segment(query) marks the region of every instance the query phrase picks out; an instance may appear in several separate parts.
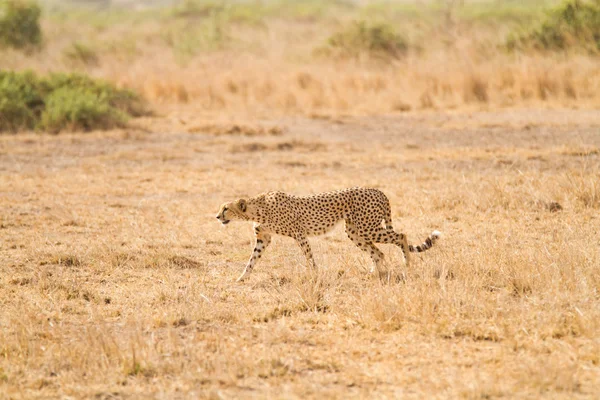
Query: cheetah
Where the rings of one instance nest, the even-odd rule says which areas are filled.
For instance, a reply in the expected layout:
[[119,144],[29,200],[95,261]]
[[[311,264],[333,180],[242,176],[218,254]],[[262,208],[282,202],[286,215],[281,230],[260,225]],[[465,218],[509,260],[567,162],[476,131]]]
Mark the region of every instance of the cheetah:
[[264,193],[248,199],[239,199],[222,205],[216,217],[224,226],[234,219],[255,222],[254,229],[256,244],[248,262],[237,282],[241,281],[248,277],[256,263],[270,243],[272,233],[294,238],[300,246],[309,266],[315,267],[312,251],[307,237],[324,234],[329,231],[341,220],[345,221],[346,232],[351,241],[362,250],[369,253],[374,263],[374,267],[379,270],[385,255],[376,247],[374,243],[394,244],[400,247],[404,254],[406,264],[408,265],[410,252],[422,252],[429,249],[441,235],[436,230],[420,245],[409,245],[405,234],[395,232],[392,226],[390,203],[383,191],[372,188],[355,187],[346,189],[305,196],[296,196],[276,191]]

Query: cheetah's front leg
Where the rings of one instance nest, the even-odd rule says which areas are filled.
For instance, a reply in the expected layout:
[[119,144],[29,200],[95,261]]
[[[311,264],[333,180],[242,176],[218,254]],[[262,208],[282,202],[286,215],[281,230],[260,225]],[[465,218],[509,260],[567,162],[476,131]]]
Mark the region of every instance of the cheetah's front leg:
[[252,271],[254,266],[258,260],[262,255],[267,246],[269,245],[271,240],[271,236],[262,229],[260,225],[255,225],[254,229],[256,237],[256,245],[244,270],[240,277],[236,280],[239,282],[247,278]]

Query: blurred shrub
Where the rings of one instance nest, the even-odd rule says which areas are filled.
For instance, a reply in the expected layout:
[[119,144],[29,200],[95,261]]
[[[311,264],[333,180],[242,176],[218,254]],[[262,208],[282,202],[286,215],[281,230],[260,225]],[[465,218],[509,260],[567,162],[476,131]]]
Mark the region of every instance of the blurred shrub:
[[172,12],[173,16],[178,17],[183,17],[187,18],[194,17],[207,17],[215,13],[224,11],[226,5],[219,1],[207,1],[189,0],[185,0],[174,6]]
[[76,130],[108,129],[124,125],[126,118],[125,113],[111,106],[106,96],[99,94],[91,89],[83,87],[70,87],[66,86],[53,91],[47,96],[46,101],[45,108],[37,128],[55,133],[63,129]]
[[76,88],[81,90],[85,90],[105,99],[111,107],[131,116],[140,116],[148,113],[147,105],[143,99],[131,90],[125,89],[119,89],[110,83],[105,81],[94,79],[88,76],[80,74],[70,74],[56,73],[48,76],[44,81],[50,92],[65,88]]
[[172,15],[179,20],[161,33],[162,37],[165,43],[173,49],[175,55],[180,62],[184,62],[200,52],[220,50],[226,48],[231,40],[229,25],[230,19],[229,10],[233,7],[222,2],[211,1],[185,0],[173,8]]
[[0,71],[0,131],[8,130],[13,131],[24,128],[33,128],[38,120],[44,105],[43,97],[41,88],[34,74],[30,72],[21,73]]
[[123,125],[129,116],[137,116],[149,113],[146,104],[138,95],[128,90],[118,89],[109,83],[78,74],[53,74],[42,78],[29,71],[23,72],[0,71],[0,131],[17,131],[25,129],[44,129],[55,133],[65,129],[76,130],[106,129]]
[[30,49],[40,46],[42,42],[42,34],[39,21],[41,14],[41,9],[37,3],[31,1],[19,0],[0,0],[0,45],[20,49]]
[[350,9],[354,7],[354,3],[343,0],[330,0],[326,1],[318,0],[298,0],[294,1],[280,0],[268,2],[267,11],[271,16],[276,16],[300,21],[313,22],[325,19],[331,16],[335,17],[340,11]]
[[78,63],[91,66],[99,64],[99,58],[95,51],[89,46],[79,42],[74,42],[71,46],[65,49],[63,53],[66,58],[74,63]]
[[346,57],[356,57],[364,54],[375,57],[390,57],[397,58],[404,54],[408,49],[408,44],[404,37],[397,33],[395,31],[391,25],[384,23],[378,23],[370,24],[364,21],[359,21],[354,23],[342,30],[333,34],[328,40],[325,52],[334,55]]
[[581,0],[566,0],[556,8],[548,12],[545,21],[531,31],[523,34],[512,34],[506,42],[509,49],[529,47],[544,50],[565,50],[571,48],[582,48],[594,52],[600,51],[600,0],[585,1]]
[[185,61],[203,51],[213,51],[222,50],[228,47],[232,39],[230,34],[228,25],[217,13],[204,19],[200,22],[186,22],[178,24],[164,31],[161,35],[165,44],[172,48],[176,57],[180,61]]

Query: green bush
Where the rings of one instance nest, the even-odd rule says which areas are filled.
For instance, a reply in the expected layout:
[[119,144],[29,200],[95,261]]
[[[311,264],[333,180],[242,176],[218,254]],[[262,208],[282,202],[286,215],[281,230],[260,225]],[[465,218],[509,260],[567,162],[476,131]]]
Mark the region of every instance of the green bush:
[[72,74],[57,73],[49,75],[43,82],[48,91],[55,91],[62,88],[74,88],[83,89],[105,99],[111,107],[121,111],[131,116],[139,116],[147,114],[147,106],[143,99],[131,90],[125,89],[119,89],[108,82],[98,80],[82,74]]
[[146,104],[138,95],[128,90],[118,89],[109,83],[78,74],[54,74],[41,78],[31,72],[0,71],[0,131],[17,131],[25,129],[41,129],[56,132],[67,129],[78,130],[107,129],[123,125],[128,117],[147,114]]
[[37,3],[23,0],[0,0],[0,45],[19,49],[23,49],[39,47],[42,42],[42,34],[39,21],[41,14],[41,9]]
[[388,24],[382,23],[378,23],[370,24],[364,21],[358,21],[346,28],[332,35],[327,42],[327,48],[336,55],[354,57],[364,54],[376,57],[390,57],[397,58],[404,54],[408,49],[407,41]]
[[41,114],[44,104],[40,86],[36,79],[34,74],[30,72],[20,73],[0,71],[0,131],[8,130],[13,131],[24,128],[30,129],[34,127]]
[[594,52],[600,52],[600,0],[585,1],[581,0],[565,0],[561,5],[547,13],[546,19],[536,28],[529,32],[523,34],[511,35],[507,41],[507,45],[509,49],[532,47],[543,50],[564,50],[572,48],[582,48]]
[[92,90],[87,88],[77,87],[62,87],[53,91],[47,96],[44,112],[42,113],[38,128],[52,132],[58,132],[63,129],[76,130],[108,129],[124,125],[126,118],[126,114],[116,108],[112,107],[107,97]]

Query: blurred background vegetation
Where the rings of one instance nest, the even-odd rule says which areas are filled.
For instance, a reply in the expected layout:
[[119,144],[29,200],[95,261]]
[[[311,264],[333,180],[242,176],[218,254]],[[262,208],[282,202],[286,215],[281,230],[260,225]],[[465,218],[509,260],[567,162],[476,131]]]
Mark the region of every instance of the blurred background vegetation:
[[[278,112],[282,114],[385,113],[425,109],[453,109],[475,104],[489,106],[518,106],[535,102],[553,102],[563,106],[597,106],[600,92],[598,57],[600,50],[600,0],[406,0],[390,1],[245,0],[233,1],[189,0],[92,0],[64,1],[0,0],[0,131],[37,130],[56,132],[66,129],[85,130],[123,126],[129,117],[148,113],[150,103],[155,108],[163,104],[191,104],[208,111],[238,113]],[[126,97],[131,105],[114,107],[115,96]]]

